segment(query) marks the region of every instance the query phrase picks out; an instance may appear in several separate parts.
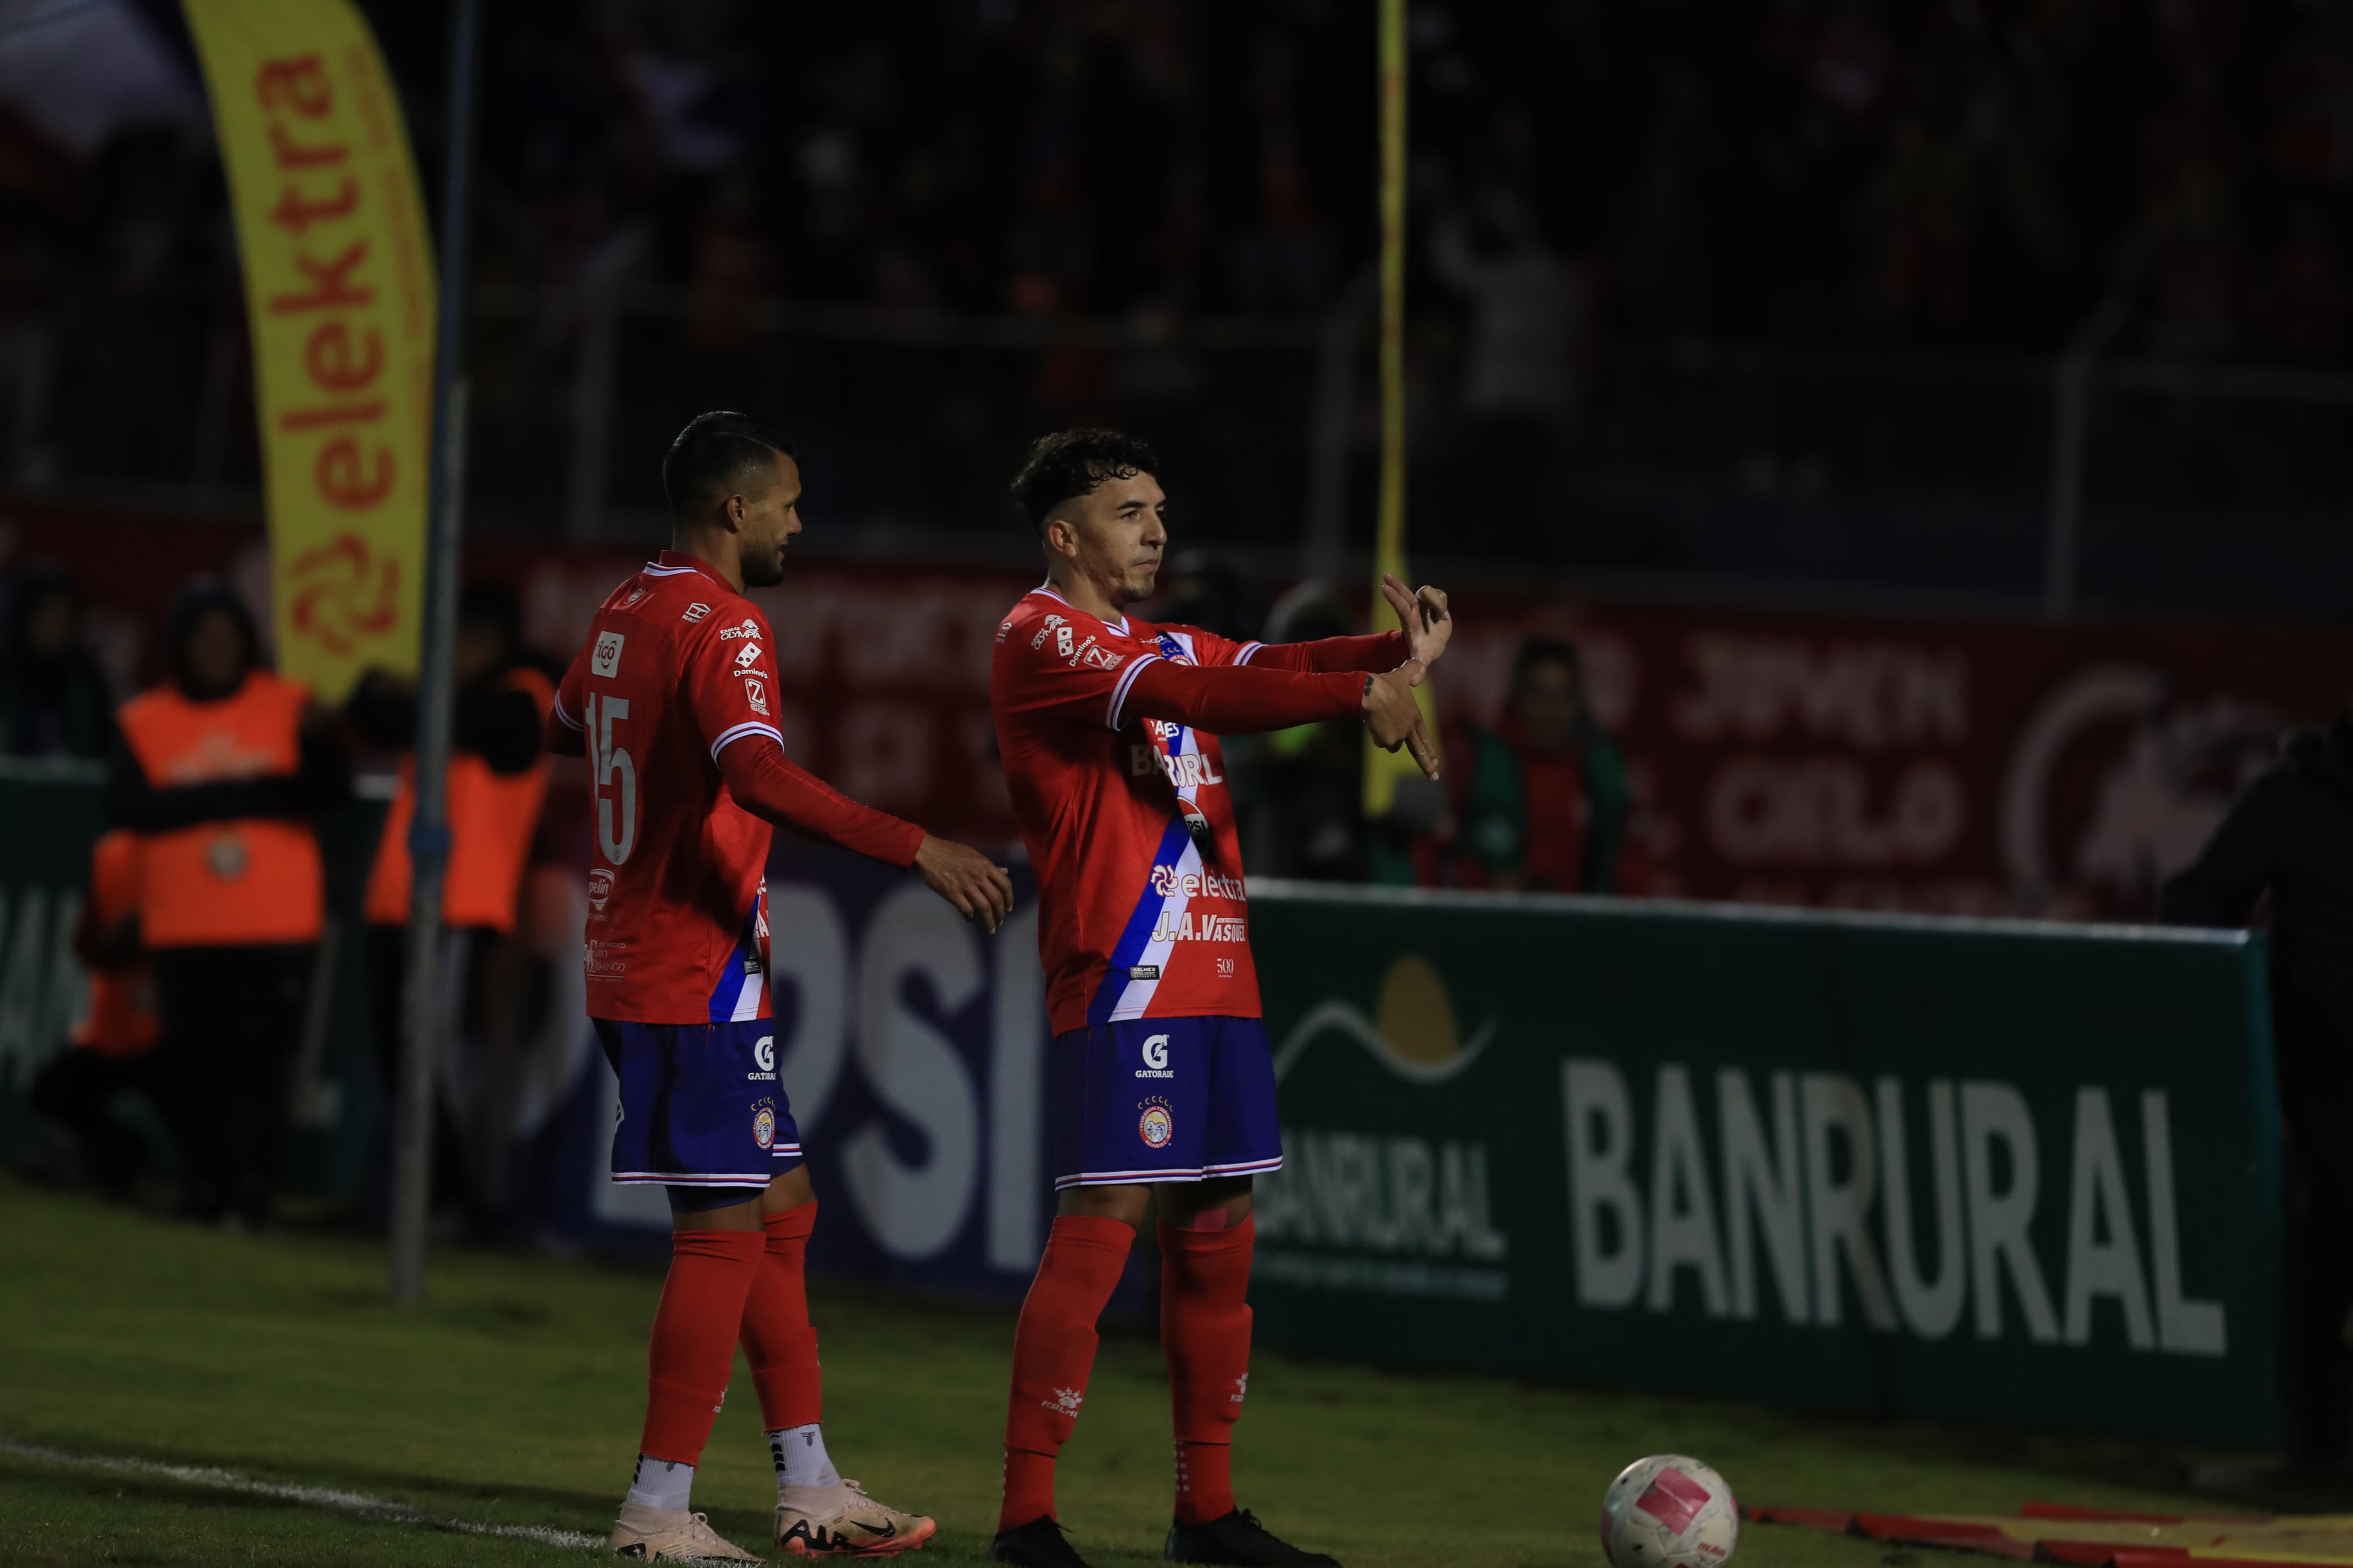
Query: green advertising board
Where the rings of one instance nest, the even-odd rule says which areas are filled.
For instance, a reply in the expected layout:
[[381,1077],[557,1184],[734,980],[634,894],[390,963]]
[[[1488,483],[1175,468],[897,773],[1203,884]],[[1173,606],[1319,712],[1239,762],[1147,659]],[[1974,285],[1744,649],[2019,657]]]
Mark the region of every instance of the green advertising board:
[[1261,1183],[1253,1306],[1266,1343],[1362,1358],[1717,1395],[2270,1446],[2282,1436],[2280,1152],[2260,939],[2242,934],[1252,884],[1252,934],[1280,1080],[1286,1166]]
[[[25,1097],[37,1073],[61,1049],[87,1005],[88,979],[71,948],[93,847],[104,826],[100,798],[102,768],[92,763],[0,760],[0,1158],[14,1154],[32,1129]],[[281,1168],[287,1191],[345,1196],[358,1190],[373,1104],[369,984],[360,915],[364,882],[385,812],[383,799],[363,797],[338,808],[319,825],[327,877],[329,930],[319,971],[331,989],[313,1004],[290,1062],[288,1135]],[[141,1120],[166,1113],[164,1108],[124,1105],[118,1111]]]

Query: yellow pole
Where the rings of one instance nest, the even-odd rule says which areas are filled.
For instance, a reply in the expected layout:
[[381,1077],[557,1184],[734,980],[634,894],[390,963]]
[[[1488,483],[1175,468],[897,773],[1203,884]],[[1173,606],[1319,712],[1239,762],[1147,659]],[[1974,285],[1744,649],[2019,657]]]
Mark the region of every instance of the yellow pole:
[[[1405,549],[1405,411],[1404,304],[1406,261],[1407,52],[1405,0],[1378,0],[1379,131],[1380,134],[1380,318],[1379,364],[1382,406],[1382,442],[1371,621],[1377,629],[1394,616],[1380,591],[1380,574],[1389,571],[1409,583]],[[1385,752],[1366,740],[1363,805],[1368,817],[1383,816],[1392,809],[1398,779],[1419,772],[1407,752]],[[1427,684],[1417,691],[1431,736],[1438,733],[1433,692]]]

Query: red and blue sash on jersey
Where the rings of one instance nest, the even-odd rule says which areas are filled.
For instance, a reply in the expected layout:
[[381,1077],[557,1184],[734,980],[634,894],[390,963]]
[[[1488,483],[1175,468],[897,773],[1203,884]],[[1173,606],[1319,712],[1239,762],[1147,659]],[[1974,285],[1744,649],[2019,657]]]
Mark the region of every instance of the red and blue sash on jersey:
[[[1172,722],[1147,719],[1145,725],[1147,736],[1156,752],[1162,771],[1174,791],[1186,829],[1205,858],[1214,856],[1216,847],[1213,827],[1198,803],[1199,773],[1187,775],[1179,760],[1184,754],[1185,726]],[[1164,630],[1156,636],[1160,655],[1170,662],[1190,666],[1197,662],[1174,635]]]

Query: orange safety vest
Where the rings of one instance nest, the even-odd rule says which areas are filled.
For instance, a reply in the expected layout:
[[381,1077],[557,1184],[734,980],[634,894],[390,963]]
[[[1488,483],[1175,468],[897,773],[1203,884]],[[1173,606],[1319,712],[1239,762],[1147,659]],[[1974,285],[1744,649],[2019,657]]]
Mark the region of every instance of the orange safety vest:
[[[500,775],[480,756],[461,752],[451,757],[448,775],[447,816],[451,837],[443,889],[442,920],[448,927],[485,927],[504,933],[516,925],[519,893],[548,784],[550,765],[544,755],[522,773]],[[407,841],[415,809],[414,757],[404,761],[399,789],[387,815],[365,893],[364,916],[371,924],[406,924],[409,915],[413,872]],[[554,685],[538,669],[523,667],[507,672],[504,682],[533,696],[543,723],[554,698]]]
[[[86,1014],[72,1032],[71,1044],[108,1057],[132,1057],[153,1047],[160,1037],[152,973],[144,963],[114,970],[91,970]],[[110,930],[136,910],[139,900],[140,856],[138,836],[119,828],[100,837],[93,850],[88,895],[90,917],[100,930]]]
[[[309,822],[254,817],[142,835],[139,905],[144,944],[151,949],[312,942],[322,932],[324,879],[316,836]],[[119,718],[122,733],[150,784],[158,788],[243,782],[296,773],[300,764],[300,728],[311,695],[306,686],[256,669],[231,697],[207,704],[190,701],[173,685],[158,687],[125,704]]]

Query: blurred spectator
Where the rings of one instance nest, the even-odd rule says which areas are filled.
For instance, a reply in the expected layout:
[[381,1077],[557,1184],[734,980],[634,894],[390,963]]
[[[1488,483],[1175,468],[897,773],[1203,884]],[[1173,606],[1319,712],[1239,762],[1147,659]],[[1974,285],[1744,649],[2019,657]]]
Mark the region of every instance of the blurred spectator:
[[1468,342],[1464,349],[1461,404],[1469,438],[1455,458],[1461,478],[1448,489],[1460,510],[1447,519],[1449,530],[1524,555],[1538,554],[1540,511],[1577,405],[1576,365],[1583,323],[1577,280],[1567,263],[1546,246],[1524,202],[1497,191],[1482,202],[1476,226],[1455,214],[1438,224],[1430,246],[1431,268],[1469,306]]
[[[1268,875],[1322,880],[1356,881],[1366,875],[1367,849],[1362,807],[1364,727],[1352,718],[1279,731],[1264,737],[1262,805],[1256,813],[1261,829],[1254,841],[1245,841],[1245,864]],[[1262,639],[1272,644],[1356,634],[1356,625],[1334,603],[1324,584],[1302,583],[1276,605]]]
[[16,756],[66,756],[102,760],[115,746],[114,700],[104,672],[84,642],[83,601],[78,586],[60,566],[37,563],[18,573],[7,611],[5,649],[0,656],[0,752]]
[[285,1068],[296,1042],[323,921],[323,874],[313,819],[349,796],[349,764],[327,719],[303,686],[259,667],[255,629],[248,610],[224,581],[201,577],[182,589],[164,635],[171,679],[125,705],[103,801],[113,824],[140,833],[139,919],[153,960],[184,1169],[185,1210],[194,1217],[258,1225],[270,1217],[286,1090]]
[[2347,1343],[2348,1309],[2353,1310],[2353,1153],[2343,1131],[2353,1108],[2353,710],[2325,729],[2291,732],[2279,764],[2256,778],[2232,805],[2196,860],[2164,884],[2160,910],[2167,923],[2224,927],[2250,925],[2268,899],[2271,930],[2269,962],[2279,1090],[2298,1187],[2291,1279],[2291,1354],[2302,1396],[2296,1446],[2301,1457],[2341,1460],[2353,1452],[2353,1359]]
[[1457,766],[1463,782],[1458,848],[1464,882],[1504,889],[1600,893],[1620,891],[1630,799],[1623,755],[1595,721],[1585,701],[1580,661],[1575,647],[1565,642],[1537,637],[1524,644],[1515,658],[1504,724],[1497,731],[1469,731],[1467,766]]
[[156,1047],[160,1037],[153,976],[141,952],[138,922],[139,847],[136,835],[119,828],[102,835],[93,849],[88,889],[73,937],[74,953],[90,975],[85,1016],[73,1029],[69,1047],[47,1064],[33,1080],[26,1099],[34,1110],[69,1131],[76,1142],[69,1171],[62,1171],[112,1196],[128,1196],[149,1163],[149,1142],[116,1118],[111,1104],[125,1094],[143,1098],[163,1113],[173,1103]]
[[[555,689],[554,675],[523,640],[520,601],[505,584],[479,582],[462,595],[453,663],[457,690],[447,801],[450,849],[443,889],[443,1073],[436,1098],[432,1194],[437,1209],[480,1235],[495,1233],[521,1037],[531,958],[515,939],[519,900],[550,775],[539,739]],[[413,871],[406,844],[415,812],[414,755],[403,759],[400,788],[385,822],[366,890],[377,1062],[387,1111],[394,1101],[406,1037],[406,933]],[[412,684],[375,670],[361,680],[347,708],[356,728],[376,745],[406,751],[413,747],[417,709]],[[460,1079],[474,1090],[470,1096],[451,1092]]]
[[1261,623],[1253,594],[1240,571],[1226,558],[1212,551],[1190,549],[1175,553],[1163,575],[1164,597],[1154,616],[1156,621],[1195,626],[1234,642],[1249,642]]

